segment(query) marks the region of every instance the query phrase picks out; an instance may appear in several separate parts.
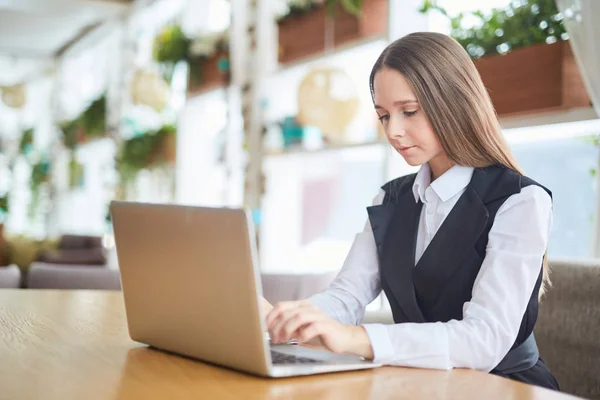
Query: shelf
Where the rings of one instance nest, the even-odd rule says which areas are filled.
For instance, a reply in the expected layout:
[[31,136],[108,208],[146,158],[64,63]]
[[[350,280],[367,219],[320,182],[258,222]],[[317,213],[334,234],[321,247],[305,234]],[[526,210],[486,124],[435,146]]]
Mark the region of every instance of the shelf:
[[281,152],[277,153],[264,153],[264,158],[278,158],[288,156],[292,156],[316,154],[320,154],[330,152],[335,152],[347,150],[360,148],[385,146],[388,143],[384,141],[369,141],[371,142],[357,143],[346,144],[336,145],[327,145],[321,148],[312,150],[301,148],[301,147],[285,149]]
[[599,118],[592,106],[584,107],[561,110],[534,114],[506,116],[500,116],[499,121],[503,130],[507,130],[525,128],[535,128],[541,126],[595,120]]
[[346,55],[351,51],[363,48],[381,41],[382,47],[384,47],[388,44],[385,35],[376,35],[345,43],[336,47],[332,50],[320,54],[316,54],[290,63],[282,64],[274,71],[273,75],[281,74],[297,68],[307,67],[314,63],[326,61],[329,59]]
[[221,91],[227,90],[231,85],[211,85],[213,86],[208,86],[202,89],[193,90],[189,91],[190,90],[186,91],[186,99],[188,100],[216,92]]

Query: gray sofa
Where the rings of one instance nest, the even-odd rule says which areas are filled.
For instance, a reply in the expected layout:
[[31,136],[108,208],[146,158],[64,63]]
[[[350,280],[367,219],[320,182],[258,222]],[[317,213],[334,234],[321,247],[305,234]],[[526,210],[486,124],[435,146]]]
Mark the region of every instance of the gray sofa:
[[103,290],[121,290],[120,274],[119,270],[113,267],[105,266],[79,265],[68,265],[52,264],[41,262],[34,262],[29,269],[26,280],[26,287],[34,289],[80,289]]
[[600,399],[600,260],[553,259],[549,261],[553,285],[541,303],[535,333],[541,356],[557,378],[562,391],[590,399]]
[[0,266],[0,289],[12,288],[10,289],[19,288],[21,285],[21,273],[19,268],[15,265],[11,265],[7,266]]
[[263,292],[263,296],[272,304],[284,301],[303,299],[320,292],[327,288],[337,274],[337,272],[328,272],[318,273],[295,274],[273,273],[262,273],[261,277]]

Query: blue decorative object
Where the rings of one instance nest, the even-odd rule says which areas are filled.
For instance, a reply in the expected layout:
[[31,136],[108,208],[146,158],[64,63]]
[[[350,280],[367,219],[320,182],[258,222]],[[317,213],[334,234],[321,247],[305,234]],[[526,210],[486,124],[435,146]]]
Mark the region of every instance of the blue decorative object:
[[262,211],[259,209],[253,209],[251,212],[252,217],[254,225],[256,226],[260,225],[260,224],[262,220]]
[[281,126],[281,128],[284,141],[284,147],[288,148],[289,147],[295,144],[301,144],[303,139],[304,132],[304,128],[296,122],[295,118],[291,116],[287,116]]
[[228,58],[224,57],[223,57],[218,60],[218,64],[217,65],[219,70],[221,71],[225,71],[229,70],[230,66],[230,62]]

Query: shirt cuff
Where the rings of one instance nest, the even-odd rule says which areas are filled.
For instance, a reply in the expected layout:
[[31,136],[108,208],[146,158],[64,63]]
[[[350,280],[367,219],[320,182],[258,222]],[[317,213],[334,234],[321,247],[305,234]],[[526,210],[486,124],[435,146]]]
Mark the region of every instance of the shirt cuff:
[[382,324],[364,324],[363,326],[369,338],[374,356],[374,362],[384,364],[389,364],[393,361],[394,355],[394,349],[386,325]]

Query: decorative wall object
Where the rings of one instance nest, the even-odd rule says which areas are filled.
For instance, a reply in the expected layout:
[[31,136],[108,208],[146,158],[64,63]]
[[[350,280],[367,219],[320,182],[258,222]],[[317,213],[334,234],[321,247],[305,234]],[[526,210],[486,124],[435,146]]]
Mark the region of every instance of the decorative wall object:
[[151,107],[157,111],[162,111],[165,107],[167,105],[170,93],[170,87],[161,76],[157,72],[148,70],[137,70],[134,74],[131,84],[131,97],[133,104],[146,105]]
[[24,84],[18,84],[18,85],[3,87],[0,88],[2,93],[2,100],[5,105],[11,108],[20,109],[25,105],[26,99],[26,89]]
[[331,143],[343,143],[345,130],[355,116],[359,105],[358,92],[351,78],[342,70],[335,68],[319,68],[310,72],[301,82],[298,91],[298,114],[297,118],[299,123],[306,126],[316,126],[321,130],[325,138]]

